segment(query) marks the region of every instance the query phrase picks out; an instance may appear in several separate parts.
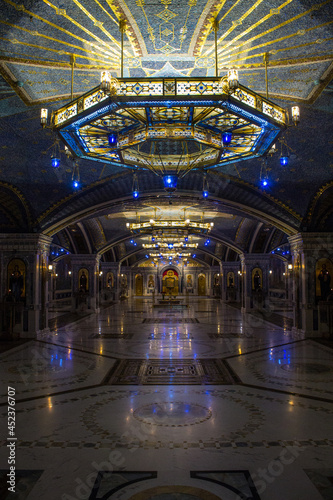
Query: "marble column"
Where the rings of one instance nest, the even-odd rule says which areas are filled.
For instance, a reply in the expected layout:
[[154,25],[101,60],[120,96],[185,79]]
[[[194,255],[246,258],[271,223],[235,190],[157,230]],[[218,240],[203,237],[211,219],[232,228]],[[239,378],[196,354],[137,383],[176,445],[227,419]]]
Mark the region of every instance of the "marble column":
[[294,326],[293,330],[295,337],[300,338],[307,336],[321,336],[318,326],[318,305],[316,302],[316,262],[324,257],[333,261],[333,233],[299,233],[288,238],[290,243],[291,249],[293,269],[292,268],[293,296]]
[[48,330],[48,304],[49,300],[48,291],[48,259],[50,246],[52,238],[42,234],[30,233],[22,234],[0,234],[1,276],[1,294],[0,299],[5,309],[5,304],[13,300],[13,292],[10,288],[10,281],[8,275],[8,270],[13,262],[17,262],[17,267],[21,276],[22,286],[22,292],[20,297],[16,299],[17,305],[14,305],[20,313],[22,319],[15,324],[14,328],[17,335],[26,338],[35,338],[37,333]]

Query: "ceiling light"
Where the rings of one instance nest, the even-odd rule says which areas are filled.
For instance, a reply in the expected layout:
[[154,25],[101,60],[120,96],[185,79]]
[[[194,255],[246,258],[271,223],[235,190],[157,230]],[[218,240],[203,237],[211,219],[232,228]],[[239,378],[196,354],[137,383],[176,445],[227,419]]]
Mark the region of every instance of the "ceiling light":
[[222,134],[222,139],[224,147],[225,146],[229,146],[231,144],[232,134],[232,133],[227,131]]
[[108,136],[108,140],[109,144],[111,147],[115,147],[117,146],[118,138],[118,134],[116,133],[110,133]]
[[177,186],[178,176],[176,175],[164,175],[163,178],[164,189],[168,192],[172,192],[176,190]]
[[45,127],[43,126],[47,125],[48,117],[48,109],[44,108],[42,108],[41,111],[40,121],[42,126]]
[[56,157],[53,157],[52,155],[51,160],[52,167],[56,168],[60,166],[60,158]]
[[228,85],[230,90],[233,91],[237,89],[239,85],[238,76],[238,72],[236,69],[232,69],[230,70],[229,70],[227,75]]
[[[169,193],[177,189],[177,181],[193,169],[204,168],[205,170],[264,155],[287,125],[286,111],[266,98],[239,84],[237,70],[230,69],[227,76],[195,78],[189,77],[174,78],[170,80],[161,78],[141,79],[113,78],[108,70],[101,73],[101,84],[52,113],[49,125],[70,149],[73,156],[111,164],[115,166],[136,169],[148,169],[163,178],[164,187]],[[44,127],[48,121],[48,111],[44,107],[41,113],[41,122]],[[299,117],[299,112],[293,111],[294,123]],[[198,110],[198,119],[194,119],[194,110]],[[220,118],[216,119],[217,107]]]
[[299,124],[300,120],[300,108],[298,106],[294,106],[291,108],[292,114],[292,120],[295,126],[297,126]]
[[289,162],[289,156],[280,156],[280,162],[281,166],[287,166]]

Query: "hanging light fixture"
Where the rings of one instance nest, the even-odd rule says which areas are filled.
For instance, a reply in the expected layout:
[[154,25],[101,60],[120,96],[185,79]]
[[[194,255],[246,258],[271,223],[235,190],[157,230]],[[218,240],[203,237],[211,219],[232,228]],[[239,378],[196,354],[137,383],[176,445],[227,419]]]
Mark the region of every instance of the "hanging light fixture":
[[[268,99],[268,94],[264,97],[240,84],[237,69],[231,68],[223,78],[218,76],[217,32],[219,24],[214,17],[215,43],[215,77],[196,77],[133,79],[123,77],[124,49],[124,34],[128,28],[125,19],[121,18],[118,23],[121,35],[120,54],[120,79],[114,78],[108,70],[102,70],[99,86],[80,96],[51,114],[50,125],[70,149],[73,157],[93,160],[127,168],[150,170],[161,177],[166,191],[173,192],[177,187],[177,181],[193,169],[222,167],[228,164],[265,155],[283,130],[288,126],[286,111]],[[41,125],[46,127],[48,120],[48,110],[43,108],[41,115]],[[292,112],[293,124],[299,123],[299,109],[295,106]],[[266,53],[265,62],[267,74],[268,57]],[[219,111],[219,119],[215,120],[217,107]],[[198,109],[199,116],[194,119]]]
[[175,191],[177,188],[178,176],[176,175],[164,175],[163,178],[163,182],[165,191],[170,192],[170,193]]
[[300,120],[300,110],[299,106],[294,106],[291,108],[292,114],[292,121],[295,126],[297,126],[299,124]]
[[139,185],[137,175],[135,172],[133,176],[132,190],[133,198],[136,199],[139,197]]
[[100,88],[104,93],[111,96],[116,94],[119,87],[119,82],[116,77],[111,76],[111,73],[107,71],[102,71],[101,73],[101,77]]
[[[119,25],[121,37],[120,79],[113,77],[109,71],[103,69],[99,86],[91,90],[51,114],[50,125],[70,149],[73,156],[111,164],[120,167],[150,170],[162,178],[165,191],[172,193],[176,190],[178,181],[193,169],[222,167],[228,164],[265,155],[283,130],[288,126],[286,111],[271,101],[240,84],[237,69],[231,68],[223,78],[218,76],[217,43],[217,31],[219,23],[215,22],[216,67],[215,77],[191,77],[169,78],[132,79],[123,77],[124,47],[123,38],[127,28],[125,20],[120,18]],[[42,109],[41,122],[44,127],[47,123],[47,109]],[[292,110],[294,124],[299,122],[299,111]],[[138,190],[133,190],[133,196],[138,197]],[[203,190],[203,196],[208,197],[208,190]],[[217,106],[219,110],[218,121],[216,115]]]
[[280,158],[280,162],[281,166],[287,166],[289,163],[289,157],[288,155],[284,155],[282,156],[281,154]]
[[280,139],[281,148],[279,161],[281,166],[287,166],[289,163],[289,149],[291,149],[288,145],[285,137],[284,137]]
[[222,136],[223,145],[226,147],[230,145],[231,144],[232,136],[232,132],[228,131],[227,131],[223,133]]
[[51,164],[53,168],[56,168],[60,166],[61,156],[60,152],[60,148],[59,139],[56,139],[52,149],[51,158]]
[[80,187],[80,177],[79,166],[78,162],[74,162],[72,177],[72,184],[74,189],[79,189]]
[[42,108],[41,111],[40,121],[42,126],[45,127],[47,125],[48,119],[48,109],[44,108]]
[[269,180],[267,172],[267,157],[262,160],[262,161],[260,173],[260,184],[262,188],[265,188],[269,186]]
[[228,71],[227,77],[229,89],[232,91],[234,91],[238,88],[239,84],[238,77],[238,72],[236,69],[232,69]]
[[204,198],[208,198],[209,194],[209,185],[206,176],[206,174],[203,179],[203,184],[202,193]]
[[118,134],[115,132],[111,132],[108,137],[109,146],[112,148],[115,148],[117,146],[118,140]]
[[[177,189],[177,181],[193,169],[222,167],[233,162],[257,157],[267,153],[271,145],[287,125],[286,110],[238,83],[238,70],[232,68],[225,77],[188,78],[184,77],[173,79],[171,88],[168,79],[134,80],[123,78],[116,80],[109,71],[102,71],[100,85],[77,98],[53,113],[50,125],[69,148],[74,156],[128,168],[151,170],[162,178],[165,191],[171,192]],[[200,120],[194,120],[194,110],[200,106]],[[216,123],[217,99],[219,103],[220,117]],[[43,126],[47,121],[45,108],[41,119]],[[205,95],[204,107],[201,101]]]

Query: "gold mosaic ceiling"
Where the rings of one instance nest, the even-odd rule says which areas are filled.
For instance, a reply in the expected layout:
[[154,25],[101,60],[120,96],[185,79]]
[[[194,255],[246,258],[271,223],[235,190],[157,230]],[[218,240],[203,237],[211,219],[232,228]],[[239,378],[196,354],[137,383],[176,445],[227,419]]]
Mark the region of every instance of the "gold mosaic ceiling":
[[332,0],[317,2],[310,0],[185,0],[80,0],[26,1],[1,0],[1,73],[27,103],[66,98],[70,95],[71,75],[71,60],[74,65],[74,93],[79,94],[98,85],[100,68],[107,68],[120,77],[120,43],[119,20],[126,20],[124,52],[124,76],[133,78],[173,76],[213,76],[215,72],[213,21],[217,21],[219,74],[223,75],[230,66],[240,69],[240,82],[258,92],[265,92],[263,55],[269,52],[269,96],[292,100],[315,100],[331,78],[331,64],[333,51],[332,20]]

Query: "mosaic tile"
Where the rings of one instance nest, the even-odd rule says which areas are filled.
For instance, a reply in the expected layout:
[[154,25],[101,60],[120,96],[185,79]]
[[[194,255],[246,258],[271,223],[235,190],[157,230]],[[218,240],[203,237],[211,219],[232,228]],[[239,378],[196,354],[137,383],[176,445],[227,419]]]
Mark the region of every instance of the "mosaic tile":
[[115,369],[111,370],[110,376],[103,381],[111,385],[131,385],[136,384],[140,385],[199,384],[225,384],[229,385],[235,383],[238,379],[223,360],[172,360],[168,361],[164,360],[125,360],[119,361]]

